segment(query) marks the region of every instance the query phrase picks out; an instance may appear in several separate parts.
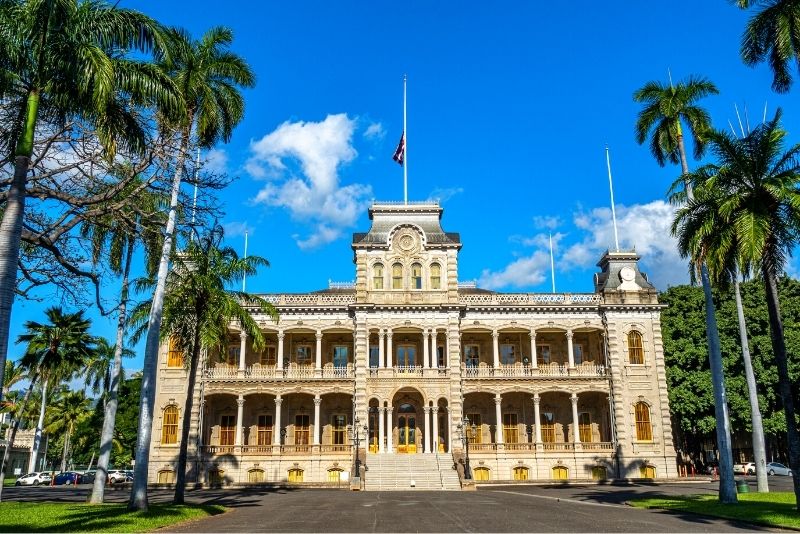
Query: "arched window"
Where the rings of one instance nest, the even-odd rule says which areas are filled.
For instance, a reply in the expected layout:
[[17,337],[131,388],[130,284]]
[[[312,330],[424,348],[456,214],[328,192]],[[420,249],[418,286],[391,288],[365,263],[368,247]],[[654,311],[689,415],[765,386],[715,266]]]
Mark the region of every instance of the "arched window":
[[157,475],[157,480],[159,484],[170,484],[174,483],[174,471],[170,470],[160,470]]
[[640,468],[640,474],[641,478],[650,479],[656,479],[656,468],[651,465],[642,465]]
[[330,483],[339,483],[341,479],[342,469],[334,468],[328,470],[327,475],[327,481]]
[[176,338],[171,336],[169,340],[167,363],[167,367],[183,367],[183,352]]
[[224,470],[218,468],[214,468],[209,471],[209,485],[213,487],[219,487],[223,485],[224,479]]
[[303,476],[304,470],[297,468],[293,468],[288,471],[288,482],[293,483],[299,483],[303,482]]
[[594,466],[592,469],[592,480],[606,480],[608,476],[606,467],[602,466]]
[[650,412],[649,407],[645,402],[639,401],[635,406],[636,434],[636,439],[639,441],[652,441],[652,427],[650,419]]
[[251,469],[248,473],[248,483],[263,483],[265,480],[265,474],[264,470],[260,469]]
[[421,264],[415,263],[411,265],[411,289],[417,290],[422,289],[422,268]]
[[430,279],[431,283],[430,288],[436,290],[441,289],[441,266],[437,263],[433,263],[430,268]]
[[632,364],[644,364],[644,358],[642,336],[638,331],[633,330],[629,332],[627,337],[628,341],[629,363]]
[[176,405],[171,405],[164,409],[163,415],[162,432],[161,444],[175,444],[177,441],[178,415],[178,409]]
[[395,263],[392,267],[392,289],[402,289],[403,281],[403,266],[399,263]]
[[552,468],[552,478],[555,480],[568,480],[569,476],[569,472],[567,467],[563,466],[556,466]]
[[528,473],[529,471],[527,467],[518,466],[518,467],[513,468],[513,476],[514,480],[522,481],[524,480],[528,480]]
[[485,467],[478,467],[473,470],[474,477],[473,477],[475,481],[486,481],[490,480],[490,470]]
[[383,264],[377,262],[373,267],[373,289],[380,290],[384,289],[384,271]]

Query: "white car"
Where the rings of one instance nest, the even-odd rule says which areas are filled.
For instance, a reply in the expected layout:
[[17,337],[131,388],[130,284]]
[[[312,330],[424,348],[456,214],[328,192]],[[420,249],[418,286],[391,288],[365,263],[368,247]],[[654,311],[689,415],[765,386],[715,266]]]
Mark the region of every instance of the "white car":
[[22,476],[17,479],[15,483],[16,486],[29,485],[43,485],[51,483],[51,476],[49,472],[33,472]]
[[766,468],[768,475],[775,475],[792,476],[793,474],[791,470],[783,464],[775,462],[771,462],[766,464]]
[[123,470],[112,470],[108,472],[107,481],[108,479],[108,483],[113,484],[126,482],[126,472]]

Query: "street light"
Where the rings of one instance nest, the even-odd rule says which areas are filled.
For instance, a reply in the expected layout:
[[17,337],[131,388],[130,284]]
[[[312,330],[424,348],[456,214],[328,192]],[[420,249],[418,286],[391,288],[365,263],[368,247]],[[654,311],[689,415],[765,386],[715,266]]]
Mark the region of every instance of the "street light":
[[360,477],[360,470],[361,464],[359,452],[359,446],[361,437],[359,432],[363,429],[366,438],[368,431],[368,427],[366,424],[360,427],[360,422],[359,418],[355,418],[355,425],[351,427],[352,435],[352,439],[354,443],[355,447],[355,477],[358,478]]
[[470,426],[470,421],[468,417],[465,417],[462,423],[457,426],[461,440],[465,448],[465,453],[464,480],[472,480],[469,456],[469,439],[475,435],[476,429],[475,425]]
[[280,443],[281,449],[285,444],[285,439],[287,434],[287,430],[285,427],[280,429]]

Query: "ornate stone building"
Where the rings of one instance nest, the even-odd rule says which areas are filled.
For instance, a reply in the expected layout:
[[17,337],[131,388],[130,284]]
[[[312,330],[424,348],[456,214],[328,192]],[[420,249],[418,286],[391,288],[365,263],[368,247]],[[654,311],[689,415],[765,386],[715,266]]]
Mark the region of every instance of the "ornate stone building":
[[[437,203],[375,204],[370,208],[371,230],[353,235],[355,282],[312,293],[265,295],[280,310],[279,322],[255,314],[268,341],[265,350],[255,353],[249,340],[232,325],[227,353],[209,356],[196,389],[189,458],[189,478],[206,484],[273,483],[337,484],[352,476],[356,443],[368,470],[364,474],[365,487],[405,487],[409,469],[422,482],[433,471],[427,483],[409,482],[417,487],[448,487],[456,463],[462,475],[466,440],[472,476],[479,481],[674,477],[676,473],[667,395],[657,293],[639,269],[636,253],[608,251],[599,261],[592,294],[497,293],[458,282],[459,234],[442,231],[442,210]],[[150,475],[152,482],[173,482],[187,378],[180,353],[163,346],[159,363]]]

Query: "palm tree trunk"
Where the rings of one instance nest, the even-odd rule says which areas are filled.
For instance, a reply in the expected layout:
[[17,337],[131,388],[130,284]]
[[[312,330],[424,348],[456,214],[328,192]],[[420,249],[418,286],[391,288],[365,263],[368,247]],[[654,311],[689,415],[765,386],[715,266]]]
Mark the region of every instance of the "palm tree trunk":
[[118,311],[118,323],[115,349],[110,382],[104,407],[104,420],[100,440],[100,450],[95,479],[88,503],[99,504],[103,502],[114,432],[118,402],[122,364],[122,355],[124,346],[125,328],[127,308],[129,278],[132,258],[135,246],[135,239],[131,236],[128,240]]
[[760,410],[755,378],[753,370],[741,297],[738,273],[734,273],[734,281],[735,297],[745,373],[751,410],[752,438],[757,481],[757,492],[769,492],[768,480],[766,466],[766,458],[762,418]]
[[157,282],[152,300],[145,349],[142,377],[139,423],[133,485],[128,506],[130,510],[144,511],[148,509],[147,486],[150,446],[152,430],[160,331],[166,282],[176,223],[178,201],[185,159],[189,141],[190,126],[184,130],[177,160],[175,174],[173,180],[169,212],[157,277]]
[[65,435],[63,448],[62,453],[61,468],[61,472],[66,471],[67,461],[66,463],[68,450],[69,448],[70,432],[68,431]]
[[178,459],[176,471],[176,484],[173,504],[183,504],[185,491],[189,435],[193,405],[193,401],[198,365],[200,358],[200,327],[198,323],[195,328],[189,374],[187,388],[187,395],[184,408]]
[[46,409],[48,380],[44,380],[42,387],[42,395],[39,418],[35,431],[34,438],[29,465],[28,472],[37,471],[36,467],[41,440]]
[[800,511],[800,437],[798,433],[792,388],[792,384],[788,370],[788,363],[778,293],[776,277],[774,271],[764,265],[762,271],[764,279],[768,312],[769,316],[772,347],[778,372],[778,389],[784,406],[789,457],[789,466],[794,474],[792,478],[796,500],[796,506]]
[[[12,426],[11,432],[7,441],[3,456],[2,463],[0,466],[0,501],[2,501],[2,491],[11,448],[13,448],[14,441],[20,424],[20,418],[19,416]],[[18,411],[18,415],[24,413],[25,408],[30,398],[32,391],[39,376],[39,372],[37,370],[34,374]]]
[[[14,160],[14,176],[9,189],[0,226],[0,369],[5,369],[5,362],[7,358],[11,313],[15,295],[17,270],[26,198],[26,181],[33,149],[33,140],[39,104],[39,92],[32,91],[28,94],[25,122]],[[2,401],[2,390],[0,390],[0,401]]]

